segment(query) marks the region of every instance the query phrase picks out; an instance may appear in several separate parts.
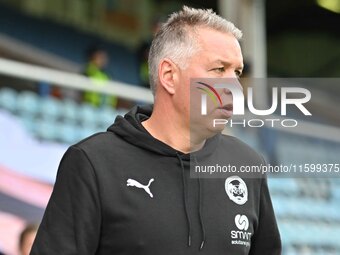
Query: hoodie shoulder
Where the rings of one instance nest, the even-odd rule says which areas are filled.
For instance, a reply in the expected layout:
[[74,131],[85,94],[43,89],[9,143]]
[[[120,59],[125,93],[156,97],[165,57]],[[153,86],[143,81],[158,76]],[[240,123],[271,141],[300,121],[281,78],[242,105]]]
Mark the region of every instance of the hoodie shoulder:
[[114,133],[106,131],[107,132],[104,132],[96,133],[84,139],[73,145],[74,146],[86,152],[94,152],[104,150],[112,150],[110,149],[114,147],[119,145],[116,143],[118,143],[120,139]]

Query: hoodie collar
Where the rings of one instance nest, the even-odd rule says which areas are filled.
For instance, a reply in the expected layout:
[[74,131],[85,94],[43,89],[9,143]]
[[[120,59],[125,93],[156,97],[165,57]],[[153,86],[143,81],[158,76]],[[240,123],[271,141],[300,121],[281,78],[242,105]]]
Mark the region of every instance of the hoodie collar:
[[117,116],[113,125],[111,125],[108,129],[109,132],[113,132],[128,142],[143,149],[162,155],[175,157],[179,154],[183,160],[190,160],[190,156],[194,155],[200,158],[208,156],[214,152],[218,145],[220,138],[220,133],[207,140],[203,148],[197,152],[185,154],[176,150],[170,146],[155,138],[145,129],[141,123],[150,117],[153,109],[153,105],[147,105],[145,106],[136,106],[131,109],[125,116]]

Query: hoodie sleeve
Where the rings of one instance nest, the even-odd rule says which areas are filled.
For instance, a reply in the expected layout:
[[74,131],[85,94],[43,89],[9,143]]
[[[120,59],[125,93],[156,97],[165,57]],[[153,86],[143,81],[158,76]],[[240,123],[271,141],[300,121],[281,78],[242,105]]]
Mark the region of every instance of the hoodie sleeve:
[[261,186],[260,203],[259,220],[259,224],[252,238],[251,249],[249,255],[281,255],[281,243],[280,236],[276,221],[267,183],[267,178],[263,178]]
[[35,255],[47,254],[52,255],[62,254],[73,255],[92,255],[96,253],[98,242],[100,236],[101,218],[101,209],[98,190],[95,173],[90,161],[83,150],[72,145],[68,150],[63,157],[59,167],[56,182],[50,199],[46,209],[30,254]]

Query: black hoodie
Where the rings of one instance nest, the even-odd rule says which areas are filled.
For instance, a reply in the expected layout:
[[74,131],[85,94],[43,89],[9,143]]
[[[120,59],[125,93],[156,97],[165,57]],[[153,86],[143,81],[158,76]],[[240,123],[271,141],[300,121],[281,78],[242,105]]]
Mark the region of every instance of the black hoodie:
[[[227,178],[205,179],[189,178],[190,155],[179,152],[151,136],[140,123],[151,115],[152,107],[136,107],[123,117],[118,117],[107,132],[96,134],[69,148],[61,161],[54,189],[46,210],[31,252],[32,255],[104,254],[109,255],[162,255],[199,254],[220,255],[224,254],[239,255],[247,254],[268,255],[281,254],[280,238],[265,178],[241,178],[232,174]],[[231,136],[216,135],[206,141],[205,145],[197,154],[196,162],[205,158],[213,161],[217,157],[223,157],[226,162],[244,162],[255,165],[263,164],[263,159],[248,146]]]

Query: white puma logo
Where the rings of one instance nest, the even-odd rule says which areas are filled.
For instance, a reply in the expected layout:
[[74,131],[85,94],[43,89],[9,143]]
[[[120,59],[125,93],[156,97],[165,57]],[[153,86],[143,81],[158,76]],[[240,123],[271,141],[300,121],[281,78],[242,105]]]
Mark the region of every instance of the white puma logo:
[[152,198],[153,198],[153,194],[151,193],[150,188],[149,188],[151,184],[154,180],[153,177],[151,180],[150,178],[148,185],[143,185],[137,181],[132,179],[128,179],[127,182],[127,186],[135,186],[135,187],[144,189],[150,196]]

